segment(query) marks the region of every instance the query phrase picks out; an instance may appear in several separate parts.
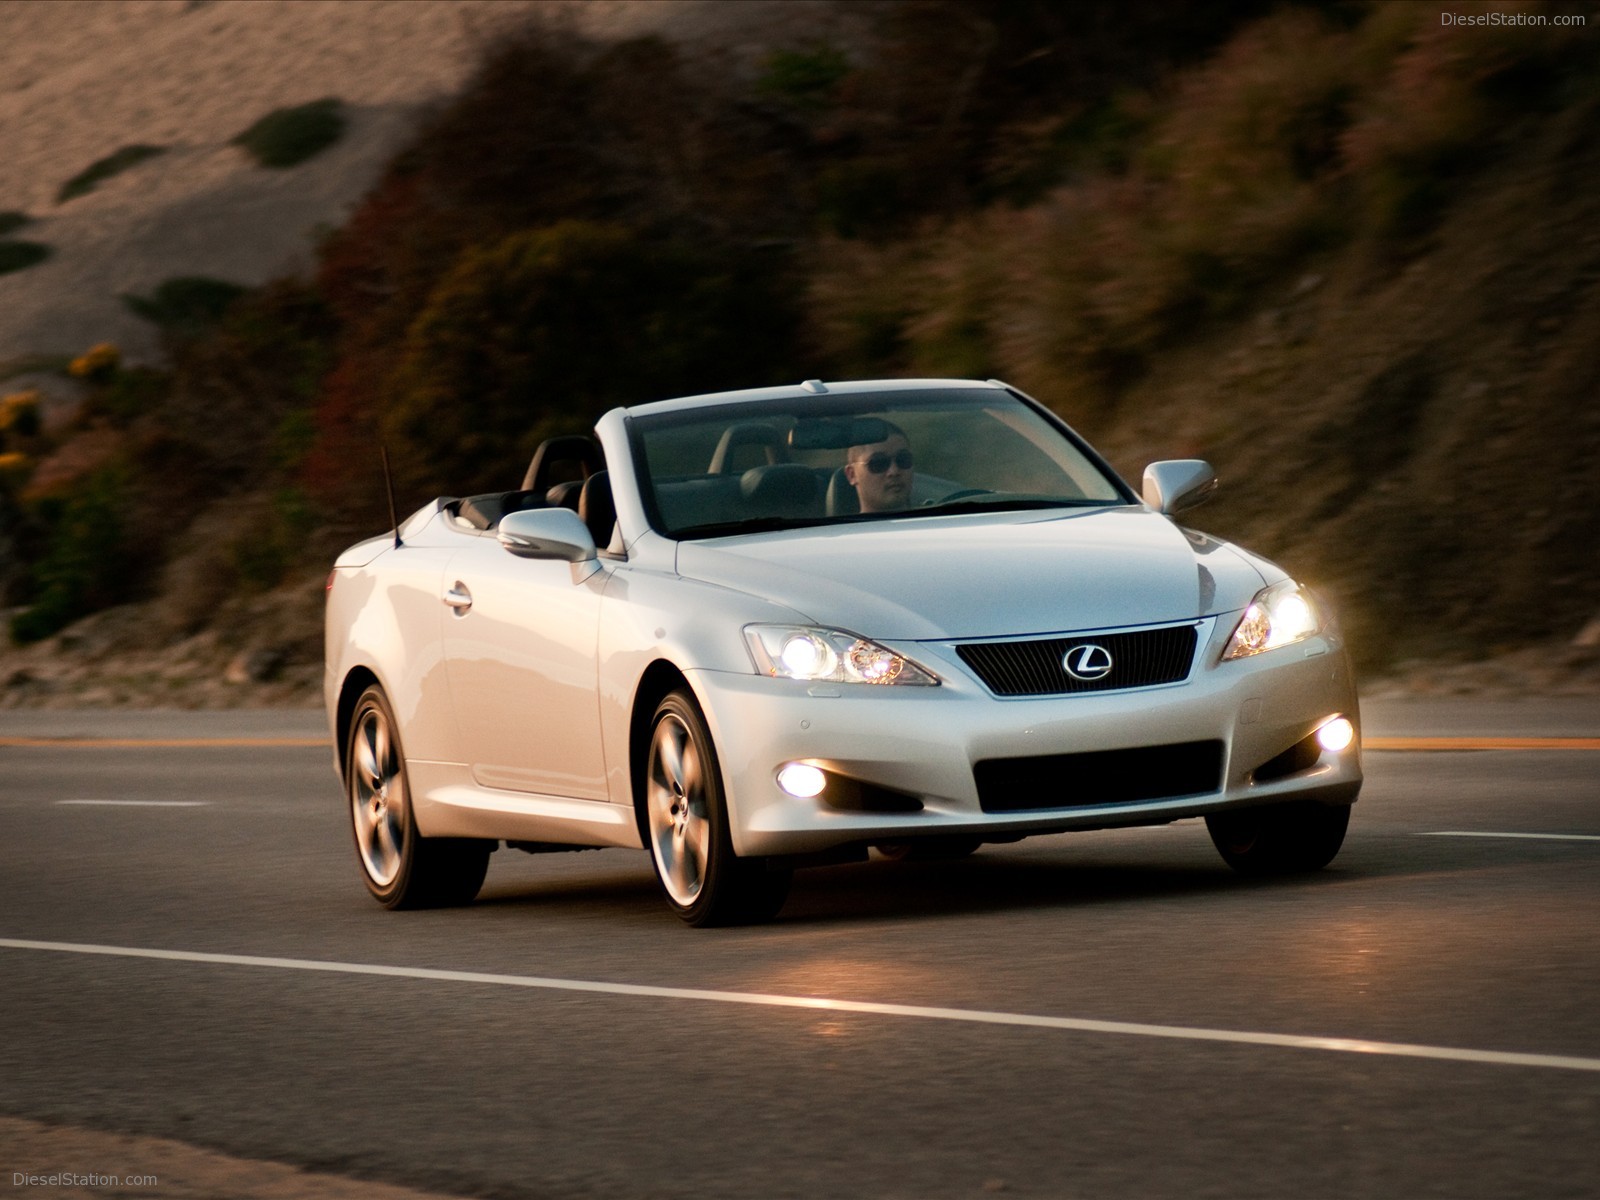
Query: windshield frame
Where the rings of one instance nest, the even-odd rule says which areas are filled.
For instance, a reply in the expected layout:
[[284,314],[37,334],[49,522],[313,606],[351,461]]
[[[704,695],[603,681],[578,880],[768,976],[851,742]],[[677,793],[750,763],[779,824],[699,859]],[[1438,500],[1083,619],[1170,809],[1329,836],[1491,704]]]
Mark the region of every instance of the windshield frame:
[[1112,487],[1117,500],[1084,500],[1025,498],[994,504],[992,512],[1076,510],[1141,504],[1139,497],[1114,468],[1064,420],[1036,399],[1008,385],[988,388],[944,386],[931,382],[927,387],[914,389],[855,390],[798,397],[781,395],[673,408],[662,412],[631,412],[624,419],[638,494],[649,526],[656,534],[677,542],[758,534],[788,529],[848,526],[945,515],[970,515],[975,509],[964,504],[947,510],[936,505],[912,507],[891,512],[838,514],[798,518],[752,518],[746,521],[670,529],[660,510],[644,439],[648,431],[703,423],[712,418],[731,424],[771,416],[776,409],[793,415],[802,405],[807,417],[847,416],[911,406],[931,399],[978,408],[992,405],[998,393],[1028,410],[1059,436]]

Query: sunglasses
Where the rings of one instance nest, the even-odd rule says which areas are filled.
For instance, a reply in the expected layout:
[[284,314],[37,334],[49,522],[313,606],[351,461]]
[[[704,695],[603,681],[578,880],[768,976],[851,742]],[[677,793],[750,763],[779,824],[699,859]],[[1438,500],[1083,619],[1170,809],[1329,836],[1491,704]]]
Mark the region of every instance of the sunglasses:
[[873,475],[881,475],[886,473],[892,464],[905,471],[911,470],[914,465],[914,456],[910,450],[903,449],[892,455],[887,452],[875,452],[864,461],[867,468]]

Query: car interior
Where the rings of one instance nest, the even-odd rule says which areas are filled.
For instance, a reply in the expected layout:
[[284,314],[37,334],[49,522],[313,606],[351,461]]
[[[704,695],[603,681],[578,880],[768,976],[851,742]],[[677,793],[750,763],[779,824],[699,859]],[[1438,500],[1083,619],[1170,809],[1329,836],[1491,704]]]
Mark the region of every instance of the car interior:
[[[857,494],[840,465],[813,466],[793,461],[793,438],[777,425],[759,420],[731,423],[720,435],[705,472],[652,479],[655,502],[664,527],[670,531],[774,519],[804,521],[853,516],[860,512]],[[537,448],[518,490],[465,497],[446,507],[457,519],[480,531],[493,531],[508,512],[562,506],[578,513],[601,549],[612,548],[616,517],[609,476],[599,446],[588,436],[570,435],[548,439]],[[915,496],[918,503],[950,491],[955,483],[919,474]],[[872,438],[876,431],[856,421],[853,437]]]
[[[841,469],[814,468],[792,462],[783,431],[765,422],[740,422],[729,426],[722,435],[705,474],[660,481],[655,492],[669,529],[762,518],[809,518],[858,513],[856,493]],[[609,479],[599,446],[588,436],[570,435],[548,439],[537,448],[518,490],[464,497],[446,508],[475,530],[491,532],[508,512],[563,506],[577,513],[602,549],[611,545],[615,529],[615,511]]]
[[[850,445],[879,440],[887,435],[881,420],[857,416],[844,422],[812,421],[811,437],[758,420],[732,424],[722,433],[706,473],[654,478],[654,493],[662,520],[669,531],[773,518],[804,521],[859,515],[859,496],[836,458]],[[950,492],[958,485],[919,471],[914,485],[913,504],[921,504]],[[793,462],[792,447],[828,451],[832,460],[826,466]]]
[[589,529],[597,546],[606,549],[614,538],[616,516],[610,481],[601,451],[591,438],[579,434],[546,439],[538,448],[526,472],[520,489],[508,492],[482,494],[461,499],[447,508],[459,519],[477,530],[492,531],[507,513],[533,509],[563,507],[575,512]]

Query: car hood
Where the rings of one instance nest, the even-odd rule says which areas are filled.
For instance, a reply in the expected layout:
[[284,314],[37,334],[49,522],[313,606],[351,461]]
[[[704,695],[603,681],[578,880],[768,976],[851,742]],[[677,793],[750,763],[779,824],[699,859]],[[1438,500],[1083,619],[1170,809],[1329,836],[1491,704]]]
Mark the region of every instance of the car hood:
[[1246,607],[1264,581],[1260,572],[1225,543],[1179,528],[1164,516],[1132,506],[1112,509],[907,517],[877,523],[839,525],[681,543],[676,557],[679,574],[784,604],[816,622],[882,640],[961,639],[1123,627],[1191,619]]

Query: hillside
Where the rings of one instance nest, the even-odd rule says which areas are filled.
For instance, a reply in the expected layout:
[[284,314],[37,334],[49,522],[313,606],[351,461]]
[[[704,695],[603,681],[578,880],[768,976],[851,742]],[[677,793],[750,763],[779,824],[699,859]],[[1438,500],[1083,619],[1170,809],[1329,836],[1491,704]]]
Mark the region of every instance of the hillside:
[[1554,654],[1600,617],[1600,182],[1599,106],[1592,101],[1533,124],[1462,189],[1436,227],[1398,261],[1372,261],[1371,247],[1309,257],[1223,328],[1165,358],[1119,402],[1103,440],[1130,474],[1147,457],[1194,453],[1214,460],[1226,483],[1217,503],[1194,519],[1222,536],[1239,536],[1333,594],[1368,664],[1489,658],[1530,642],[1549,643]]
[[[1095,3],[1068,20],[1049,7],[922,2],[877,7],[783,6],[743,24],[716,23],[731,6],[680,5],[653,27],[679,40],[642,40],[630,5],[564,6],[563,30],[477,32],[478,67],[383,136],[357,119],[330,154],[351,167],[318,248],[237,282],[292,272],[77,373],[39,359],[50,387],[83,397],[46,432],[16,435],[0,512],[12,630],[33,644],[0,652],[0,704],[316,702],[321,566],[335,547],[384,521],[370,450],[381,438],[399,450],[403,502],[496,485],[544,433],[580,427],[613,403],[794,378],[934,373],[1005,378],[1051,404],[1101,446],[1132,481],[1154,457],[1207,456],[1224,488],[1194,523],[1271,555],[1335,600],[1367,675],[1396,686],[1507,691],[1600,689],[1600,353],[1600,28],[1554,22],[1581,10],[1558,4],[1176,7],[1163,22]],[[1521,24],[1463,29],[1439,21],[1441,10],[1511,13]],[[450,423],[462,393],[474,396],[472,428]],[[143,287],[205,266],[153,267]],[[264,191],[248,202],[292,214]]]
[[[531,20],[613,38],[645,35],[670,27],[675,38],[697,48],[819,25],[818,0],[720,5],[713,0],[605,0],[577,5],[547,0],[303,0],[292,3],[238,4],[196,0],[9,0],[0,10],[0,210],[30,218],[11,235],[49,245],[54,254],[34,270],[0,274],[0,369],[33,356],[75,356],[97,342],[111,341],[136,361],[160,355],[159,328],[128,310],[120,295],[149,292],[169,277],[206,276],[252,286],[314,266],[316,239],[340,224],[412,136],[422,115],[463,88],[487,47]],[[338,143],[291,171],[265,169],[232,141],[269,112],[329,97],[340,100],[349,127]],[[61,200],[63,184],[130,145],[161,150],[76,196]]]

